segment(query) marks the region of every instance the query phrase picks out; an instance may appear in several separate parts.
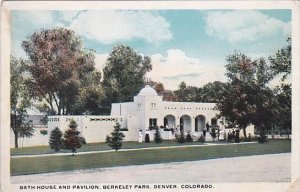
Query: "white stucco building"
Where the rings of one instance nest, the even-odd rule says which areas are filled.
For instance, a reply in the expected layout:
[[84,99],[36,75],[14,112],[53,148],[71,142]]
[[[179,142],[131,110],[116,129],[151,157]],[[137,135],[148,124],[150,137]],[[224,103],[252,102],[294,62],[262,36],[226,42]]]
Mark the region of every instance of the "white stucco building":
[[[107,135],[109,135],[113,130],[113,128],[119,121],[121,128],[129,130],[123,132],[125,135],[125,141],[139,141],[139,134],[144,140],[146,134],[149,134],[151,140],[153,141],[154,127],[158,126],[164,140],[174,139],[177,132],[184,131],[185,133],[190,132],[195,140],[207,129],[205,124],[214,125],[218,125],[222,130],[223,128],[221,121],[214,118],[218,112],[215,108],[215,103],[178,102],[163,101],[161,96],[159,96],[153,88],[148,85],[146,85],[134,98],[133,102],[119,103],[112,103],[111,116],[48,116],[48,123],[49,135],[54,128],[57,127],[64,131],[68,129],[69,121],[73,118],[78,124],[78,129],[85,138],[88,143],[95,142],[104,142]],[[211,138],[209,134],[206,134],[206,140],[210,140]],[[252,134],[253,134],[253,130],[251,129],[246,130]]]

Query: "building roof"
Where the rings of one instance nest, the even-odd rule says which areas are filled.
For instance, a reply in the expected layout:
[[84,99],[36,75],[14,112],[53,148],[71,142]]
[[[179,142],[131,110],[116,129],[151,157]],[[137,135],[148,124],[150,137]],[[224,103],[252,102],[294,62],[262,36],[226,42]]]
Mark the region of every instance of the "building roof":
[[139,96],[157,96],[157,92],[152,87],[148,85],[147,85],[142,89],[141,89],[138,95]]

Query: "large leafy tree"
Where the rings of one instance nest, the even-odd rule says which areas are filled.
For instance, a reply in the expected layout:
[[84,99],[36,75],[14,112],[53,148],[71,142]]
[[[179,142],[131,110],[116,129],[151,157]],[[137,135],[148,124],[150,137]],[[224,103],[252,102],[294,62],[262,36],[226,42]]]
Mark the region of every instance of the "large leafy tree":
[[282,78],[282,80],[284,80],[290,75],[291,71],[291,57],[292,59],[291,52],[291,38],[288,38],[287,41],[287,45],[283,47],[279,50],[272,56],[269,57],[269,59],[271,63],[271,67],[274,76],[279,75],[283,75]]
[[281,80],[280,85],[275,87],[275,92],[277,99],[280,104],[280,106],[278,106],[279,115],[278,120],[278,124],[284,129],[289,133],[291,129],[291,84],[289,79],[291,72],[291,38],[287,38],[287,45],[283,47],[279,50],[273,55],[269,57],[269,59],[271,63],[271,67],[273,74],[274,77],[279,76],[281,76]]
[[215,103],[219,101],[222,97],[222,93],[226,87],[225,88],[225,83],[219,82],[221,81],[214,81],[216,82],[208,83],[206,84],[199,89],[198,94],[196,100],[198,102]]
[[103,71],[103,76],[102,87],[105,93],[106,97],[106,106],[109,110],[111,103],[118,102],[124,102],[132,100],[132,97],[138,93],[140,89],[144,86],[145,82],[145,74],[152,69],[151,61],[149,57],[141,55],[131,48],[123,45],[119,45],[114,47],[107,60],[106,65]]
[[187,86],[187,85],[183,80],[179,85],[177,90],[174,91],[175,96],[177,101],[186,102],[195,102],[199,96],[199,91],[200,89],[194,86]]
[[271,89],[267,87],[267,83],[273,78],[271,69],[267,62],[262,58],[254,60],[241,53],[234,52],[236,53],[227,56],[226,73],[229,81],[228,82],[225,89],[223,89],[222,97],[217,104],[217,108],[221,111],[219,115],[223,117],[232,124],[243,130],[244,136],[246,139],[246,127],[251,124],[255,125],[259,129],[261,134],[265,134],[265,130],[271,127],[275,117],[277,116],[277,109],[276,111],[277,102]]
[[83,47],[82,40],[71,30],[63,28],[55,28],[51,29],[43,29],[34,33],[22,42],[22,47],[29,57],[30,61],[27,66],[28,73],[31,78],[28,80],[28,84],[34,98],[46,102],[50,112],[54,112],[57,114],[68,114],[72,113],[72,105],[77,101],[79,92],[82,86],[88,81],[87,78],[95,72],[94,63],[94,55],[93,51],[84,49]]
[[11,129],[14,134],[15,142],[15,148],[18,148],[18,138],[23,137],[32,137],[33,131],[32,122],[28,120],[27,109],[31,106],[30,97],[25,81],[26,77],[24,73],[24,66],[26,65],[26,61],[12,57],[11,56],[10,63],[11,74],[10,77],[10,115],[11,119],[10,124]]

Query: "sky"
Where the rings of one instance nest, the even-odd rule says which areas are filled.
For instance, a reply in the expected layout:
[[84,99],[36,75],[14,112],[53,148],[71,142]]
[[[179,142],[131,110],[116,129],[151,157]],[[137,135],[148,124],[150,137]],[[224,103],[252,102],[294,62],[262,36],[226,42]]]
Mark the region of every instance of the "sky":
[[237,50],[253,58],[272,56],[277,50],[286,45],[286,40],[291,34],[291,10],[272,10],[168,10],[161,10],[93,10],[71,11],[31,11],[13,10],[11,17],[11,44],[11,52],[14,57],[28,58],[21,47],[21,42],[36,31],[42,28],[65,27],[72,30],[81,37],[85,48],[96,50],[95,56],[96,68],[102,70],[109,54],[115,45],[122,44],[130,46],[140,54],[150,56],[153,69],[145,75],[155,82],[163,82],[165,89],[176,90],[181,81],[185,81],[187,85],[200,87],[209,82],[218,81],[226,82],[225,72],[226,56]]

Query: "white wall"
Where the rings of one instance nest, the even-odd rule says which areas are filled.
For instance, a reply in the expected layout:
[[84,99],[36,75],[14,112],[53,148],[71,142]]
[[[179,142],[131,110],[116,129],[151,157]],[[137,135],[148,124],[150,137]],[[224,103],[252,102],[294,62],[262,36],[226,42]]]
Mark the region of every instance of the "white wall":
[[[19,148],[23,147],[40,146],[46,146],[50,144],[48,144],[49,138],[48,140],[48,135],[44,135],[40,133],[40,130],[42,130],[38,128],[34,128],[34,133],[32,137],[30,138],[19,138],[18,140]],[[10,135],[10,147],[13,148],[15,147],[14,140],[15,142],[14,135],[14,134],[11,130]],[[48,133],[49,135],[49,132]]]

